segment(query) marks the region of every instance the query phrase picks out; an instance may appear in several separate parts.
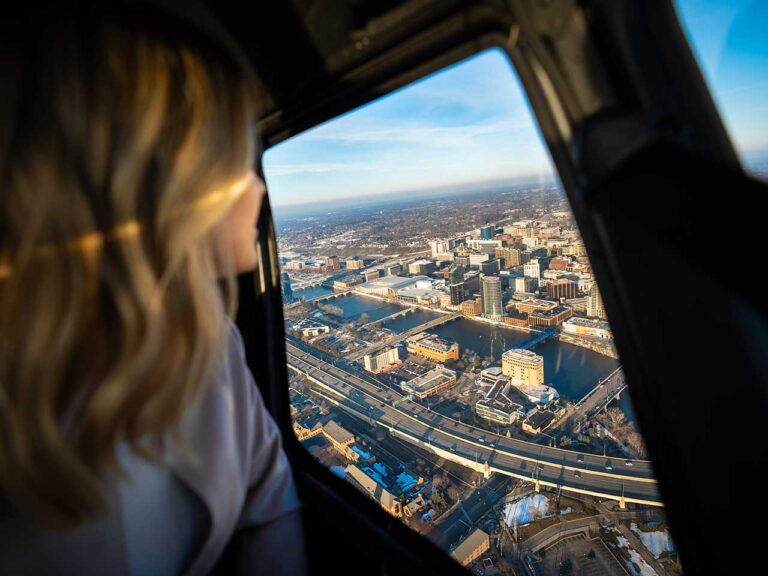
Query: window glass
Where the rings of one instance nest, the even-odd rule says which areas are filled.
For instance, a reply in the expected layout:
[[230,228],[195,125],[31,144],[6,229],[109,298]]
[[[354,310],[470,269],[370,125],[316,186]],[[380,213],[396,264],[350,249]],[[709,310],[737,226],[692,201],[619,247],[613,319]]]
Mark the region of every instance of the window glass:
[[[603,305],[582,240],[518,78],[502,51],[489,50],[265,151],[263,162],[276,226],[284,302],[294,432],[307,450],[336,474],[370,496],[381,507],[473,570],[526,573],[526,564],[538,574],[621,572],[680,572],[656,484],[637,425]],[[552,540],[545,537],[555,524],[559,533]],[[608,511],[626,508],[621,520]]]
[[768,180],[768,32],[768,2],[759,0],[677,0],[678,13],[685,31],[745,169],[763,180]]

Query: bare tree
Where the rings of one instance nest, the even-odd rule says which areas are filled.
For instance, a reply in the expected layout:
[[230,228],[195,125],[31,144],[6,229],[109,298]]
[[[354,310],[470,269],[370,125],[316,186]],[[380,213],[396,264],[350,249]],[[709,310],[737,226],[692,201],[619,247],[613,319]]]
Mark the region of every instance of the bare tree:
[[640,457],[647,457],[647,452],[642,437],[638,432],[633,431],[628,434],[626,443],[629,448],[636,454]]
[[606,409],[606,415],[611,423],[612,424],[617,427],[623,425],[626,419],[625,415],[622,410],[618,407],[610,407]]

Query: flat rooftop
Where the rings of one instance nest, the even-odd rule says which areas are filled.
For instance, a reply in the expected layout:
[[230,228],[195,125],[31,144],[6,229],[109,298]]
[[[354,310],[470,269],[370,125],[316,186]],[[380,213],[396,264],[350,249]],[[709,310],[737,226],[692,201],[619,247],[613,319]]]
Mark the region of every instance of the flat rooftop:
[[405,383],[410,389],[420,392],[424,392],[441,385],[447,381],[456,379],[456,372],[450,369],[438,367]]

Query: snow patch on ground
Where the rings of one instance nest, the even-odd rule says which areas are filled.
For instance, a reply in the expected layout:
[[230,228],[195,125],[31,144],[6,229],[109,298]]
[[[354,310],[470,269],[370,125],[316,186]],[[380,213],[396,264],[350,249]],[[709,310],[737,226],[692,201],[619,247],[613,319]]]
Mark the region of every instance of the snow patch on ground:
[[396,483],[402,491],[405,491],[417,484],[417,480],[408,474],[403,472],[396,478]]
[[367,475],[372,478],[379,484],[385,488],[389,488],[388,484],[380,474],[375,470],[369,466],[360,469]]
[[[635,576],[656,576],[656,572],[652,569],[636,550],[632,547],[624,536],[618,536],[617,540],[620,547],[626,548],[630,556],[631,561],[624,561],[629,571]],[[641,569],[638,571],[638,567]]]
[[507,504],[504,509],[504,518],[508,526],[513,526],[516,520],[517,524],[521,525],[529,523],[536,519],[547,516],[549,505],[546,495],[536,494],[515,502]]
[[570,514],[568,513],[573,513],[573,509],[571,507],[567,507],[567,508],[561,510],[560,514],[563,515]]
[[359,454],[364,460],[368,460],[371,458],[371,454],[363,449],[356,445],[352,445],[352,450]]
[[639,529],[633,521],[630,526],[632,531],[636,533],[648,550],[658,559],[661,554],[666,551],[673,552],[675,548],[670,536],[667,531],[659,531],[645,532]]

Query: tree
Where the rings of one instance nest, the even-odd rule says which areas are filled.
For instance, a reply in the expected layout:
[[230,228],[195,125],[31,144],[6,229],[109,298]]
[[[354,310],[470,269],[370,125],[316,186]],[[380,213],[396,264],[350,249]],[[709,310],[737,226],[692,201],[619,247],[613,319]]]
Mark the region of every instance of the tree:
[[647,453],[642,437],[638,432],[633,431],[628,434],[626,443],[629,448],[636,454],[641,457],[645,457]]
[[606,409],[606,415],[609,421],[616,427],[621,426],[625,421],[625,415],[622,410],[618,407],[610,407]]

